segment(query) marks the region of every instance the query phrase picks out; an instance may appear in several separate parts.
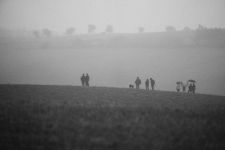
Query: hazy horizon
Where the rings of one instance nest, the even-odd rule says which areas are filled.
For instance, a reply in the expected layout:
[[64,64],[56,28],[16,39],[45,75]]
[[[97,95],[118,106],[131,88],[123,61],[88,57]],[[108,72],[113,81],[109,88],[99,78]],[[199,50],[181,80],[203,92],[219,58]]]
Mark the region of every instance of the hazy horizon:
[[225,22],[224,18],[225,14],[224,5],[225,7],[225,1],[221,0],[216,0],[214,1],[208,0],[136,0],[91,0],[39,0],[0,0],[0,27],[5,27],[11,29],[27,29],[29,30],[47,28],[60,32],[64,32],[67,28],[72,27],[76,28],[76,33],[86,33],[88,24],[93,24],[97,27],[96,32],[103,32],[106,26],[110,24],[114,27],[115,32],[137,32],[138,27],[144,27],[146,31],[156,32],[157,31],[164,31],[166,26],[171,25],[178,29],[181,29],[187,26],[194,29],[200,24],[210,28],[217,27],[225,28]]

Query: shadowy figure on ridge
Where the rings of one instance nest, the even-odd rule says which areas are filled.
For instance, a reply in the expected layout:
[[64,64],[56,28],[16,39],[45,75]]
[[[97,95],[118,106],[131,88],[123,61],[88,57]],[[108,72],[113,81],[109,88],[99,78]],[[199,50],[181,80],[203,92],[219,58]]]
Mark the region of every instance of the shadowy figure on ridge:
[[149,90],[149,79],[146,79],[145,84],[146,90]]
[[151,78],[150,77],[151,87],[153,91],[155,88],[155,80]]
[[193,93],[195,93],[196,87],[194,82],[192,86],[193,90]]
[[188,89],[188,93],[195,93],[196,87],[195,82],[196,84],[196,81],[191,79],[189,80],[188,81],[189,84]]
[[80,79],[81,79],[81,82],[82,86],[85,86],[85,77],[84,72],[83,74]]
[[90,78],[88,74],[89,73],[86,73],[85,80],[86,87],[87,85],[89,88],[89,82]]
[[186,92],[186,88],[188,85],[188,81],[185,85],[182,81],[182,88],[183,92]]
[[136,90],[137,88],[138,90],[141,83],[141,81],[139,77],[137,77],[135,81],[136,86]]
[[193,86],[191,82],[188,88],[188,93],[192,93],[193,91]]

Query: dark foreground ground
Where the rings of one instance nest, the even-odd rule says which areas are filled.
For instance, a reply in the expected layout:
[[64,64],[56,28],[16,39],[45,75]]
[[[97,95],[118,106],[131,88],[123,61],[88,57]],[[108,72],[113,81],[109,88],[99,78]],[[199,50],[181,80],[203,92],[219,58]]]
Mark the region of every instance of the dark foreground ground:
[[186,150],[197,149],[201,150],[210,149],[225,150],[225,97],[213,96],[207,95],[178,93],[158,91],[149,92],[142,90],[111,88],[86,88],[70,86],[51,86],[29,85],[0,85],[0,146],[2,150],[15,150],[34,149],[40,150],[44,149],[49,150],[87,150],[91,149],[114,150],[133,150],[166,150],[171,149]]

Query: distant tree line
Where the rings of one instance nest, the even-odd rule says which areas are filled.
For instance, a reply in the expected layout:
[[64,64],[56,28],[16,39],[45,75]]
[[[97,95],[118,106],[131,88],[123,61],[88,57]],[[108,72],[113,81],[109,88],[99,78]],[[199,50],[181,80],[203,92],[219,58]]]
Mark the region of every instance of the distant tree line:
[[[222,28],[208,28],[204,26],[199,24],[197,28],[196,29],[192,29],[186,26],[182,30],[178,30],[173,26],[170,25],[165,27],[165,31],[168,32],[177,32],[181,31],[185,32],[198,31],[199,34],[201,31],[201,35],[204,32],[210,32],[210,34],[215,34],[215,31],[217,35],[220,31],[224,32],[224,29]],[[33,33],[34,37],[38,38],[42,36],[48,37],[52,36],[52,31],[50,29],[46,28],[45,28],[41,30],[34,30]],[[87,28],[87,32],[90,34],[95,32],[97,28],[96,25],[93,24],[89,24]],[[74,27],[70,27],[66,29],[65,34],[66,35],[74,35],[76,30],[76,28]],[[107,25],[105,29],[104,33],[113,33],[114,31],[114,27],[111,25]],[[145,28],[141,26],[142,27],[138,27],[138,33],[143,33],[145,32]],[[147,32],[145,33],[149,33],[151,32]]]
[[[152,33],[150,32],[146,32],[144,27],[137,27],[137,33],[129,34],[125,34],[115,33],[114,27],[110,24],[106,26],[104,30],[104,34],[100,33],[99,34],[98,38],[95,38],[96,31],[97,27],[91,23],[87,28],[88,34],[92,34],[94,38],[88,38],[88,36],[81,36],[77,35],[73,37],[72,35],[75,35],[76,31],[76,27],[69,27],[65,29],[64,36],[71,36],[71,38],[75,38],[71,41],[67,41],[62,38],[56,42],[56,45],[52,40],[51,44],[56,47],[62,42],[61,46],[65,46],[69,45],[72,47],[94,47],[92,46],[101,47],[107,47],[105,46],[114,47],[120,47],[125,48],[123,47],[152,48],[157,48],[157,47],[161,48],[165,47],[166,48],[189,47],[215,47],[225,49],[225,28],[209,28],[202,25],[198,25],[197,28],[193,29],[186,27],[178,31],[174,26],[169,26],[165,27],[165,32],[156,32]],[[28,35],[33,37],[37,38],[50,38],[55,36],[54,31],[46,28],[39,30],[34,30]],[[0,28],[0,37],[11,37],[15,35],[13,31],[7,30]],[[25,32],[20,32],[15,36],[19,37],[20,33],[24,33]],[[107,36],[113,33],[115,36]]]
[[[52,35],[52,31],[50,29],[46,28],[42,29],[41,31],[37,30],[35,30],[32,32],[34,37],[36,38],[45,37],[51,37]],[[87,30],[89,34],[94,33],[95,33],[96,29],[97,29],[96,25],[90,24],[89,23],[88,28]],[[70,27],[66,29],[65,34],[66,35],[74,35],[76,30],[76,28],[72,27]],[[114,31],[114,27],[111,25],[107,25],[105,31],[105,33],[113,33]]]
[[[138,28],[138,33],[130,34],[113,34],[116,35],[112,37],[108,37],[104,34],[101,38],[85,38],[85,36],[81,37],[77,36],[73,41],[72,46],[77,46],[78,45],[82,47],[95,46],[99,47],[103,46],[120,47],[148,47],[146,48],[155,47],[163,47],[167,48],[169,47],[173,48],[178,47],[197,47],[201,46],[206,47],[216,47],[225,48],[225,28],[209,28],[199,25],[196,29],[192,29],[188,27],[185,27],[181,30],[177,30],[174,26],[169,26],[165,27],[165,32],[154,33],[146,32],[143,26]],[[40,31],[36,30],[33,32],[34,37],[38,38],[42,36],[45,37],[50,37],[53,35],[51,30],[46,28]],[[65,30],[65,36],[74,35],[76,30],[74,27],[70,27]],[[95,32],[97,28],[95,25],[89,24],[87,30],[88,28],[88,34],[96,34]],[[111,25],[107,25],[105,29],[104,33],[109,34],[114,33],[114,27]],[[135,36],[139,34],[142,36]]]

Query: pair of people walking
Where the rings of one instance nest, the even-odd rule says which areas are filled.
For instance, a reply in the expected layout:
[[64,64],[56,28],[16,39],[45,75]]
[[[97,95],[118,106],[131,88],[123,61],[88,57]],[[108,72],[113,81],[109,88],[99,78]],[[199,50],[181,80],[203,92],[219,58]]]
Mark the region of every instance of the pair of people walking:
[[146,78],[145,84],[146,90],[149,90],[149,83],[151,83],[151,87],[153,91],[155,87],[155,80],[151,78],[149,79],[151,80],[147,79]]
[[188,89],[188,93],[195,93],[196,88],[195,83],[193,83],[189,85]]
[[[146,90],[149,90],[149,85],[151,82],[151,87],[153,91],[155,87],[155,80],[151,78],[149,79],[151,80],[147,79],[146,78],[145,84]],[[136,87],[136,89],[139,89],[141,84],[141,80],[138,76],[135,81]]]
[[188,81],[186,84],[181,81],[179,81],[175,84],[177,84],[176,89],[177,92],[182,92],[180,91],[186,92],[186,88],[188,85]]
[[87,72],[85,77],[85,75],[84,72],[83,74],[80,79],[81,79],[82,86],[88,86],[89,88],[89,82],[90,78]]

